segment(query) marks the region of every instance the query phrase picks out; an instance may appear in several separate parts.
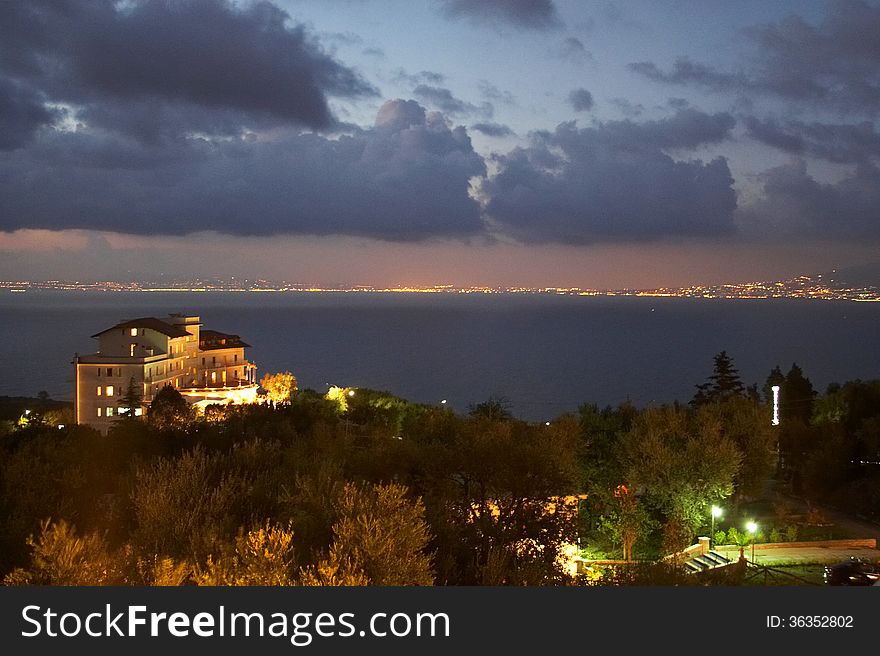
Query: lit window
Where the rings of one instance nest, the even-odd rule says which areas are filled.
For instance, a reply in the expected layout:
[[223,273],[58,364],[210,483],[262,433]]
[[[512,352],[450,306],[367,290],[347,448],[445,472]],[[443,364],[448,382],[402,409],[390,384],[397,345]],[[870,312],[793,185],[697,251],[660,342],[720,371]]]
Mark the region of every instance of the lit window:
[[102,417],[102,408],[98,407],[100,408],[97,408],[97,417]]
[[211,381],[212,383],[216,383],[216,371],[212,371],[214,372],[211,372]]
[[99,386],[96,388],[96,392],[97,396],[101,396],[102,394],[102,388],[103,387]]
[[134,413],[136,417],[137,416],[142,416],[143,412],[143,409],[141,408],[136,408]]
[[135,353],[136,344],[135,343],[131,343],[130,346],[130,357],[134,357]]
[[112,406],[108,406],[106,410],[106,416],[111,418],[114,414],[114,409]]
[[114,394],[114,387],[112,386],[107,386],[105,389],[105,395],[108,396],[113,396]]
[[136,328],[131,328],[130,331],[130,336],[137,336],[138,332],[138,329]]

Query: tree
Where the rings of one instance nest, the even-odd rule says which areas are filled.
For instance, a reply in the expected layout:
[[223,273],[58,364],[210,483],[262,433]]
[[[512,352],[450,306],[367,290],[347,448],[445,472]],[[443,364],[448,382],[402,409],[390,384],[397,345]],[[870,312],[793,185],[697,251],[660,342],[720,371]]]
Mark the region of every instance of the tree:
[[762,389],[764,398],[767,403],[772,403],[773,399],[773,393],[772,388],[777,385],[781,388],[785,381],[785,376],[777,364],[770,372]]
[[734,489],[734,480],[741,466],[742,456],[732,439],[725,436],[718,418],[706,413],[693,414],[678,408],[665,407],[645,411],[636,418],[631,429],[622,440],[622,459],[626,476],[633,486],[644,489],[646,501],[654,506],[664,517],[664,536],[669,544],[678,544],[685,537],[690,538],[708,514],[711,505],[731,495]]
[[16,569],[5,577],[4,584],[16,586],[25,585],[109,585],[121,583],[122,572],[109,553],[105,540],[99,534],[90,534],[83,537],[77,536],[75,528],[63,520],[54,523],[46,519],[41,525],[41,533],[38,539],[31,536],[27,542],[32,551],[30,567]]
[[295,376],[288,371],[272,374],[267,374],[261,379],[260,384],[267,392],[270,401],[276,404],[286,404],[290,402],[292,393],[297,390],[297,382]]
[[738,497],[757,497],[762,494],[777,465],[777,432],[770,422],[770,412],[766,406],[745,398],[733,397],[723,402],[702,406],[697,412],[705,415],[707,420],[718,421],[724,436],[732,440],[742,455],[742,463],[735,480],[735,490]]
[[173,386],[165,385],[156,395],[150,405],[147,418],[150,423],[160,429],[180,429],[186,427],[193,417],[193,408]]
[[133,377],[131,377],[125,392],[120,398],[117,403],[119,407],[119,415],[125,419],[130,420],[138,416],[137,410],[142,409],[142,398]]
[[221,558],[209,557],[206,566],[197,570],[195,579],[199,586],[289,586],[294,584],[293,573],[294,563],[293,532],[290,526],[284,527],[274,525],[267,520],[265,525],[245,533],[241,532],[236,539],[234,554]]
[[469,406],[469,416],[486,419],[493,421],[504,421],[512,418],[510,411],[510,403],[508,399],[504,397],[491,397],[483,402]]
[[696,386],[698,390],[691,402],[692,406],[697,406],[716,401],[721,401],[736,396],[741,396],[745,395],[745,389],[739,377],[738,370],[734,368],[732,360],[724,350],[714,356],[713,372],[705,383]]
[[[430,531],[424,518],[425,508],[421,499],[407,499],[407,488],[398,484],[380,485],[369,487],[346,483],[335,504],[338,518],[333,527],[334,540],[328,561],[323,565],[325,569],[335,563],[348,563],[346,570],[350,572],[360,572],[374,585],[432,585],[434,581],[431,559],[428,550]],[[323,569],[319,564],[318,573]]]
[[780,395],[780,415],[782,420],[788,420],[797,419],[807,425],[811,422],[814,401],[816,393],[809,379],[804,376],[802,370],[797,364],[793,363],[781,386]]

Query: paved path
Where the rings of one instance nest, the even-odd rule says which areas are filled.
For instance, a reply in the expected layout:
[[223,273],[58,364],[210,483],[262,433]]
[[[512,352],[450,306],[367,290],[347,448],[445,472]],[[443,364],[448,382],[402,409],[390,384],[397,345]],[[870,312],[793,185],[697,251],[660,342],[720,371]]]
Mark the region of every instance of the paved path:
[[[847,548],[813,547],[763,549],[755,549],[755,564],[776,565],[815,564],[832,564],[843,561],[853,556],[875,561],[880,561],[880,550],[874,549],[851,547]],[[739,557],[739,546],[717,546],[715,550],[730,559],[736,561]],[[750,548],[745,548],[745,557],[751,560],[752,553]]]

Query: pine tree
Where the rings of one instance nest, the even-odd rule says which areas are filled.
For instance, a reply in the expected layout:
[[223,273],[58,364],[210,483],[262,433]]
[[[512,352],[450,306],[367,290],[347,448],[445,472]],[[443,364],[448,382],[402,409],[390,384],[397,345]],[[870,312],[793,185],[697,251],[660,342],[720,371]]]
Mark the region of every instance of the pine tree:
[[709,376],[707,382],[696,386],[697,392],[690,403],[694,406],[698,406],[717,401],[722,401],[732,397],[745,395],[745,389],[739,377],[738,370],[734,368],[732,360],[725,351],[720,351],[714,358],[713,374]]
[[816,394],[810,380],[803,375],[803,370],[794,362],[781,386],[780,397],[780,412],[784,419],[797,419],[806,425],[810,424],[812,416],[814,401]]
[[142,398],[133,377],[131,377],[126,392],[121,396],[117,404],[119,407],[119,416],[128,419],[134,419],[137,415],[135,411],[142,408]]

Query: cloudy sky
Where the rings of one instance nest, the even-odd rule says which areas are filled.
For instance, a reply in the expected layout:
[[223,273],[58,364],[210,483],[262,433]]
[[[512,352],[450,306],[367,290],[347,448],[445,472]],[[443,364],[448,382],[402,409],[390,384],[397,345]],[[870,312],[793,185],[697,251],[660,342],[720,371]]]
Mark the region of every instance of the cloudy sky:
[[711,3],[645,0],[277,0],[273,2],[36,0],[0,4],[0,279],[131,279],[198,275],[266,277],[319,284],[442,284],[639,286],[760,279],[821,271],[880,259],[880,5],[860,0]]

